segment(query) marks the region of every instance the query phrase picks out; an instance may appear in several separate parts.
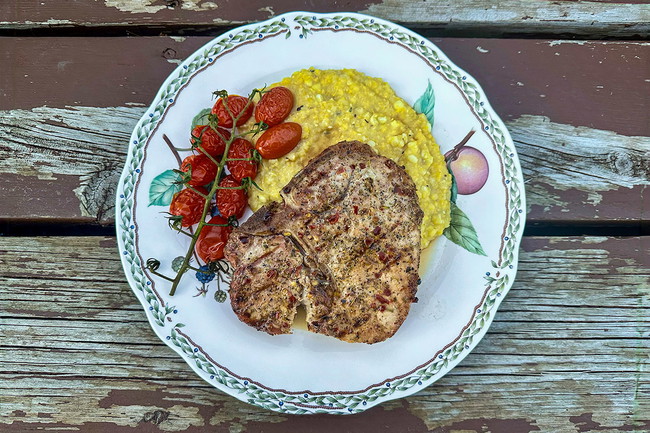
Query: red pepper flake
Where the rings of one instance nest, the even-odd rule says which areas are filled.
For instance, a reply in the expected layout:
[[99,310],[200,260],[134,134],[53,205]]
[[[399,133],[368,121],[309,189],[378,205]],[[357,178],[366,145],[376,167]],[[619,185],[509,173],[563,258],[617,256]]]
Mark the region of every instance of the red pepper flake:
[[341,167],[338,169],[337,169],[336,173],[338,174],[342,174],[346,171],[345,168]]
[[374,274],[374,277],[377,279],[381,277],[381,273],[378,272]]
[[316,246],[314,249],[315,251],[319,252],[323,249],[319,246]]
[[366,164],[364,163],[360,163],[359,165],[361,169],[365,169],[366,168]]
[[353,206],[354,212],[355,213],[353,214],[358,215],[358,213],[359,207],[356,205]]
[[277,271],[274,269],[272,269],[266,272],[267,276],[270,279],[275,278],[277,275]]
[[364,242],[366,247],[370,247],[372,245],[373,241],[374,240],[370,238],[366,238]]
[[307,226],[309,227],[308,228],[312,230],[316,229],[317,227],[316,225],[312,224],[311,224]]
[[328,218],[328,222],[331,224],[336,224],[334,223],[338,222],[340,216],[338,212],[336,214],[332,215]]
[[390,296],[392,292],[389,290],[391,289],[385,288],[383,292],[384,295],[386,296]]
[[295,296],[291,295],[290,295],[289,299],[290,303],[294,303],[296,300]]
[[381,230],[382,229],[378,226],[376,226],[373,230],[373,234],[376,236],[380,234]]
[[381,262],[385,263],[387,259],[387,255],[382,251],[381,250],[378,254],[378,257]]
[[351,164],[350,167],[352,170],[356,169],[356,165],[355,164]]
[[384,312],[386,310],[386,306],[384,305],[380,305],[378,309],[380,312]]
[[383,304],[388,304],[390,301],[386,299],[386,298],[379,294],[376,294],[375,296],[375,300],[376,299]]

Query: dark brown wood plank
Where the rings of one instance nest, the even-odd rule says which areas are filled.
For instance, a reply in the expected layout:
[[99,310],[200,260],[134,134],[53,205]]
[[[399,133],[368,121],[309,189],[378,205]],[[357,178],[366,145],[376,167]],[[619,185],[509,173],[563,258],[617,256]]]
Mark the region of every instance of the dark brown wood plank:
[[[507,124],[516,143],[522,161],[528,197],[528,223],[564,222],[597,223],[648,221],[649,210],[643,196],[650,181],[650,123],[648,105],[650,98],[650,44],[627,42],[582,42],[523,40],[457,39],[435,39],[451,59],[476,77]],[[162,82],[181,60],[210,39],[201,37],[185,38],[150,37],[146,38],[0,38],[0,52],[9,71],[0,76],[0,150],[6,157],[0,159],[0,186],[9,206],[0,206],[0,219],[111,223],[113,216],[114,187],[124,160],[129,134]]]
[[222,394],[198,378],[181,359],[154,336],[137,301],[124,280],[114,238],[76,237],[72,238],[0,238],[0,396],[0,431],[23,432],[40,429],[125,432],[138,431],[238,431],[243,432],[330,431],[389,432],[579,431],[646,432],[650,427],[650,345],[650,318],[646,313],[650,305],[650,238],[524,238],[516,282],[500,308],[486,337],[462,363],[436,384],[408,398],[386,403],[363,414],[349,417],[295,417],[266,412]]
[[411,27],[432,29],[439,32],[471,32],[482,35],[535,34],[571,34],[575,35],[631,37],[648,34],[650,9],[647,1],[571,1],[507,0],[490,7],[480,0],[461,0],[453,2],[424,2],[417,0],[387,0],[332,2],[321,0],[313,0],[308,3],[288,0],[257,0],[242,2],[231,0],[212,2],[197,0],[80,0],[66,5],[54,0],[28,0],[19,3],[5,2],[0,6],[1,28],[8,29],[60,28],[91,28],[105,26],[117,27],[139,26],[207,28],[229,26],[266,19],[291,10],[310,10],[316,12],[356,11],[403,23]]

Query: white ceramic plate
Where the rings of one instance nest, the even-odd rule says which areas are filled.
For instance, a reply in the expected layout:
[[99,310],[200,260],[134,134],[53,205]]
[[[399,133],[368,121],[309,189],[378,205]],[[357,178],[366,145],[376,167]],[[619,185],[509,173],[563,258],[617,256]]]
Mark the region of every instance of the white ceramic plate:
[[[518,245],[523,231],[525,202],[521,170],[511,138],[475,80],[448,60],[436,46],[414,32],[384,20],[353,13],[325,14],[295,12],[233,30],[213,40],[184,61],[163,84],[154,101],[133,132],[126,164],[118,186],[116,223],[119,248],[127,278],[157,335],[180,355],[206,382],[243,401],[272,410],[290,413],[357,413],[386,400],[403,397],[421,390],[443,376],[471,351],[487,330],[499,304],[513,282],[516,270]],[[474,194],[457,196],[452,228],[423,255],[419,298],[400,330],[391,339],[375,345],[351,344],[298,329],[292,335],[268,336],[238,321],[228,303],[215,302],[216,283],[207,284],[207,297],[199,294],[201,286],[192,273],[186,274],[175,296],[168,296],[169,283],[149,273],[143,265],[150,256],[161,260],[159,272],[171,274],[171,261],[186,251],[189,239],[168,229],[164,213],[173,188],[162,173],[179,165],[161,136],[166,135],[178,146],[187,144],[193,115],[213,103],[211,92],[222,88],[239,95],[310,66],[318,68],[352,68],[387,81],[399,95],[429,117],[434,135],[444,154],[473,129],[478,130],[468,144],[483,154],[490,171],[485,184]]]

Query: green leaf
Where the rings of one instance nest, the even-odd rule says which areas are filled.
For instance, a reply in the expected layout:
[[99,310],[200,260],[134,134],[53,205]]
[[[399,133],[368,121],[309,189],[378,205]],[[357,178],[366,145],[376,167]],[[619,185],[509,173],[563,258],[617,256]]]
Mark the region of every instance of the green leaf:
[[149,189],[149,206],[168,206],[171,202],[174,194],[182,189],[181,178],[180,174],[172,170],[166,170],[154,178]]
[[427,88],[413,106],[416,112],[424,114],[432,127],[434,122],[435,93],[430,81],[428,82]]
[[448,239],[470,252],[480,255],[487,256],[480,243],[476,232],[471,222],[464,212],[453,202],[451,202],[451,217],[450,226],[445,229],[443,233]]
[[208,115],[211,114],[211,108],[206,108],[204,109],[203,109],[193,118],[192,123],[191,130],[194,130],[195,127],[199,125],[207,125],[208,123]]

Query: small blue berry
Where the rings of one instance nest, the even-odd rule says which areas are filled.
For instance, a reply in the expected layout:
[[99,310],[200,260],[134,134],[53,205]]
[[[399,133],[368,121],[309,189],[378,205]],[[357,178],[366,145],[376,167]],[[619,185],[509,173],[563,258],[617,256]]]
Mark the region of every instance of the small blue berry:
[[194,351],[195,353],[198,352],[198,348],[194,348]]
[[362,405],[366,406],[364,405],[367,405],[367,401],[363,401],[362,404]]
[[279,406],[283,406],[284,403],[281,401],[279,402]]
[[243,384],[246,385],[248,385],[249,382],[246,380],[244,380]]
[[422,381],[418,381],[418,383],[417,381],[418,385],[422,385]]
[[196,277],[200,282],[205,284],[208,283],[214,279],[215,275],[215,273],[209,271],[209,267],[207,265],[203,265],[199,268],[201,272],[197,271],[196,273]]

